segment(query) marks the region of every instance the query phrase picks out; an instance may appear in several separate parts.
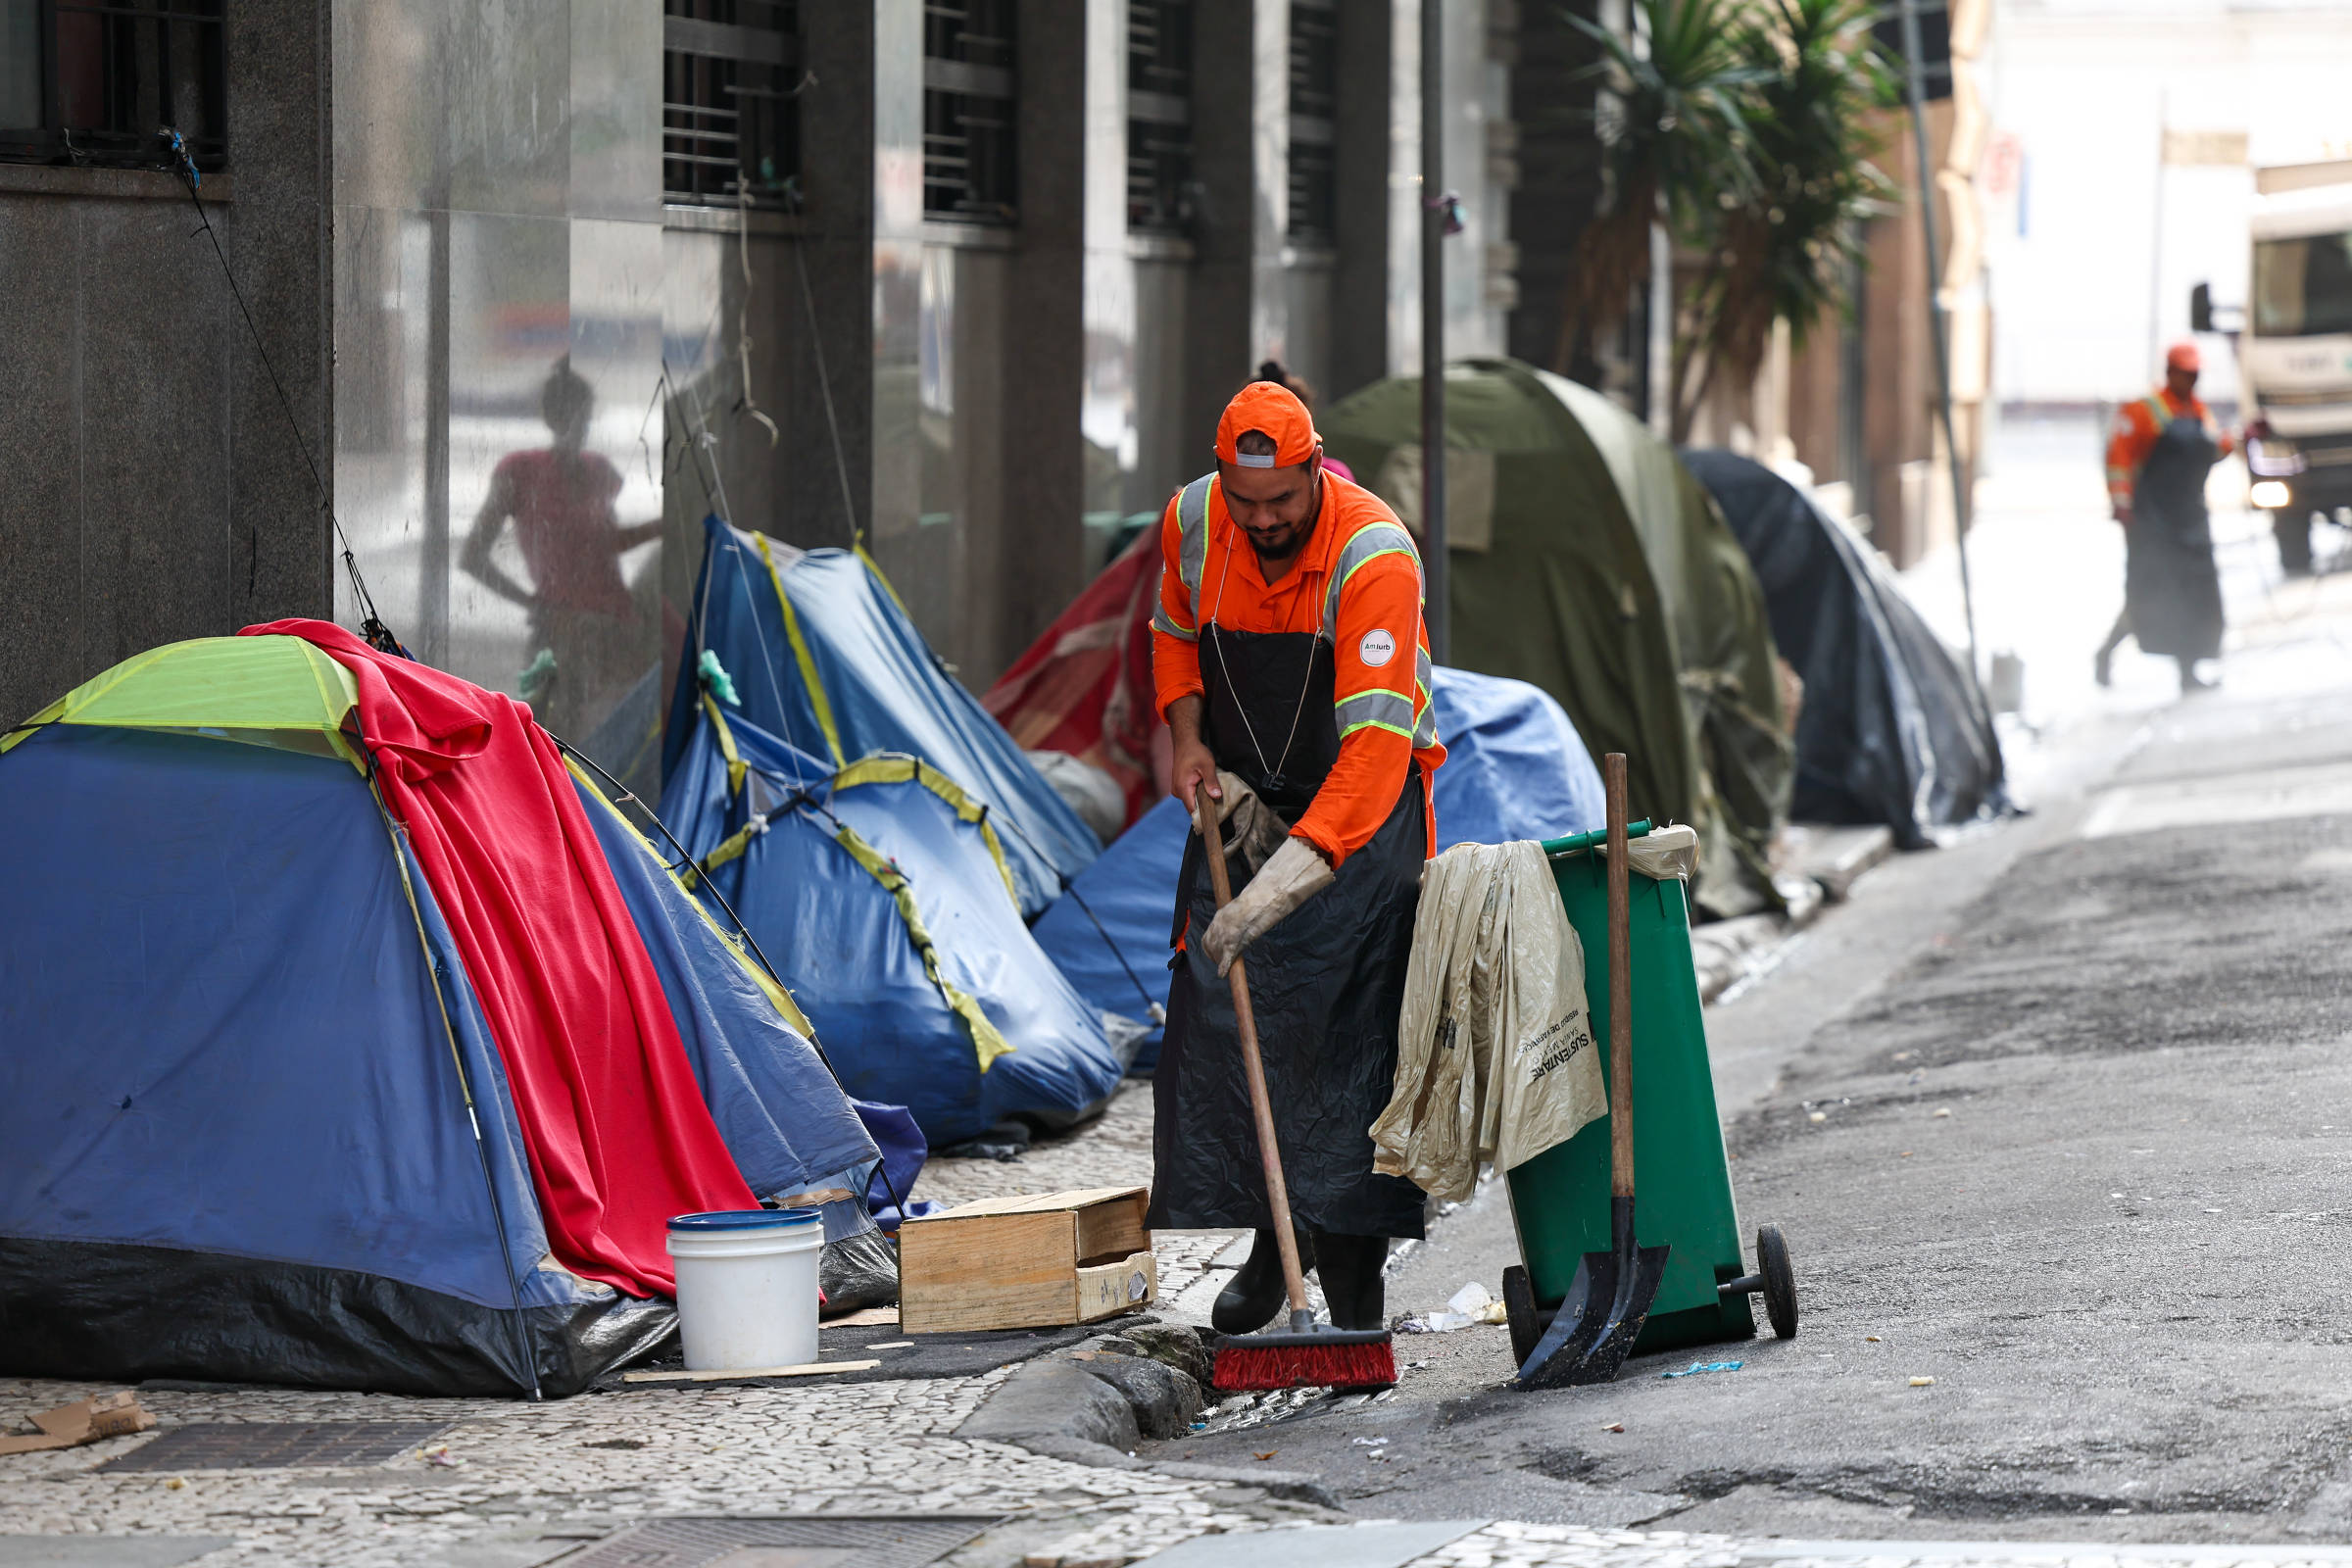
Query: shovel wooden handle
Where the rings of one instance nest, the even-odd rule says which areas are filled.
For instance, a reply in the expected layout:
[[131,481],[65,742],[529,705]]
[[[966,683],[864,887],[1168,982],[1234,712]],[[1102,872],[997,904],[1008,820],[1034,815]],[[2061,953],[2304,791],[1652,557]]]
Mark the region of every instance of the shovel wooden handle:
[[[1264,1077],[1243,957],[1237,955],[1228,972],[1245,1073],[1251,1103],[1271,1215],[1290,1306],[1295,1314],[1308,1310],[1308,1304],[1278,1149],[1268,1091]],[[1196,802],[1216,906],[1221,910],[1231,902],[1231,888],[1216,805],[1203,782],[1196,785]]]
[[1606,803],[1608,958],[1610,1013],[1609,1099],[1612,1187],[1613,1198],[1629,1199],[1634,1196],[1634,1137],[1631,1042],[1630,913],[1628,851],[1627,761],[1624,754],[1610,753],[1602,760]]

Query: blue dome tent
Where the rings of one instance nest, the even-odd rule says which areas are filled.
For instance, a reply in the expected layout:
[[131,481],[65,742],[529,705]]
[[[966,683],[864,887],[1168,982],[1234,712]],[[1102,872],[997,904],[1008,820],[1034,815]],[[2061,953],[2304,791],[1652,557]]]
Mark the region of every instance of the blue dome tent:
[[[1440,851],[1464,842],[1494,843],[1562,836],[1603,825],[1604,802],[1597,768],[1560,705],[1529,683],[1439,666],[1433,694],[1447,760],[1435,776],[1434,804]],[[1101,1009],[1133,1017],[1165,1005],[1176,878],[1190,823],[1184,808],[1165,798],[1111,845],[1033,927],[1036,940],[1083,998]],[[1148,1072],[1156,1061],[1159,1038],[1156,1021],[1135,1059],[1134,1070]]]
[[[12,891],[0,917],[0,1374],[111,1381],[167,1375],[443,1395],[568,1394],[667,1337],[675,1309],[578,1278],[555,1263],[502,1059],[426,876],[375,795],[349,674],[296,637],[258,636],[174,643],[116,666],[0,738],[0,883]],[[877,1152],[777,989],[759,975],[589,783],[574,781],[672,1011],[703,1098],[739,1171],[761,1198],[839,1186],[860,1192]]]
[[877,752],[914,756],[953,781],[996,819],[1023,916],[1032,919],[1100,853],[1099,841],[976,699],[944,670],[882,578],[859,553],[832,550],[803,551],[710,517],[665,744],[664,784],[680,766],[695,729],[703,686],[700,656],[708,650],[730,678],[743,720],[837,770]]
[[697,860],[696,871],[736,912],[820,1030],[830,1060],[853,1096],[907,1106],[934,1148],[968,1138],[1016,1113],[1057,1123],[1086,1115],[1117,1086],[1126,1062],[1106,1039],[1101,1012],[1081,999],[1039,948],[1020,916],[1011,847],[996,829],[997,816],[929,763],[904,755],[874,755],[838,769],[709,702],[693,721],[662,801],[662,816]]

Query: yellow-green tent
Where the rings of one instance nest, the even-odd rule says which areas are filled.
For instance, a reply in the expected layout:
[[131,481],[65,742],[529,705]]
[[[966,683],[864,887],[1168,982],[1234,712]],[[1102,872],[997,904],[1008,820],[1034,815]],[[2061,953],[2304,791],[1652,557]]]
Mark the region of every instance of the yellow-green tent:
[[[1773,901],[1767,863],[1772,835],[1787,816],[1792,759],[1761,591],[1746,558],[1702,487],[1641,422],[1592,390],[1512,360],[1458,363],[1446,371],[1450,664],[1529,681],[1562,703],[1592,754],[1627,753],[1633,813],[1691,822],[1703,835],[1696,902],[1716,915],[1747,912]],[[1420,506],[1419,378],[1390,378],[1351,395],[1320,421],[1328,450],[1417,528]]]

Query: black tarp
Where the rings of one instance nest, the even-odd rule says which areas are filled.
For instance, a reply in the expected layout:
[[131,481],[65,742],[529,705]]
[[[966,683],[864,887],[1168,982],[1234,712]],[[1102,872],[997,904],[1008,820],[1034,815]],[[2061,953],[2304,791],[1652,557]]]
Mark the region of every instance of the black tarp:
[[1753,461],[1720,450],[1690,450],[1683,460],[1716,500],[1763,584],[1773,641],[1803,681],[1791,817],[1805,822],[1887,824],[1901,848],[1926,848],[1936,830],[2001,814],[2009,809],[1999,739],[1965,671],[1903,595],[1881,557],[1788,480]]

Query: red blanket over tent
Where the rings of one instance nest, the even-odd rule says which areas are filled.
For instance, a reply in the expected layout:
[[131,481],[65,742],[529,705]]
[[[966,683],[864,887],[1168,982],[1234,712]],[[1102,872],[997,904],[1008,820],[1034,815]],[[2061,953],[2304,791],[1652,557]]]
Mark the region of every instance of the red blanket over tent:
[[1159,530],[1148,529],[1091,584],[983,696],[981,702],[1024,749],[1065,752],[1110,774],[1125,794],[1129,826],[1157,801],[1166,768],[1152,761],[1155,733],[1165,730],[1154,706],[1150,624],[1160,575]]
[[245,628],[243,635],[287,634],[316,644],[350,671],[357,684],[362,734],[378,760],[377,788],[408,838],[463,957],[509,1077],[553,1255],[572,1273],[637,1295],[675,1294],[664,1222],[676,1214],[757,1206],[704,1102],[662,989],[559,752],[522,703],[408,660],[379,653],[340,626],[293,618]]

